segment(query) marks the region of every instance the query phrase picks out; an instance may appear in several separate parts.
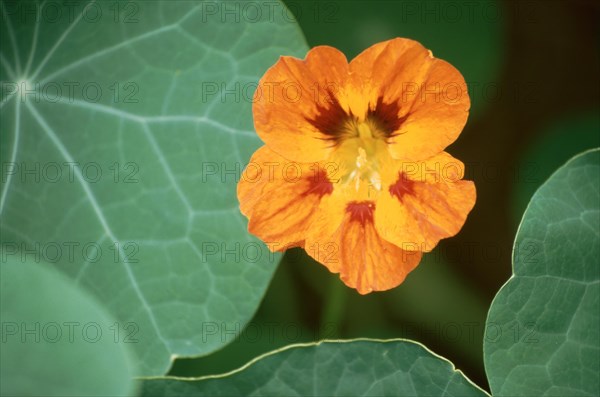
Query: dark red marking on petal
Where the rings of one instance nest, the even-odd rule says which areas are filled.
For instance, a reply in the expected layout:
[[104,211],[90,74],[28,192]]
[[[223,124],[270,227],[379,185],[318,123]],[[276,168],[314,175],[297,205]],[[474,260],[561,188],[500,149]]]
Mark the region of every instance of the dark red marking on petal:
[[385,103],[383,101],[383,97],[379,97],[374,108],[369,110],[366,118],[372,120],[385,135],[387,137],[391,137],[396,134],[402,124],[407,118],[408,114],[402,117],[397,116],[400,110],[397,102]]
[[325,105],[317,104],[317,115],[313,118],[304,118],[318,130],[325,135],[328,136],[327,140],[336,140],[344,134],[348,122],[354,119],[353,115],[348,113],[344,110],[336,97],[331,90],[326,89],[327,99]]
[[346,207],[346,211],[350,214],[350,220],[358,222],[363,226],[368,223],[373,223],[373,216],[375,208],[374,202],[370,201],[362,201],[360,202],[352,202],[348,203]]
[[415,182],[409,179],[404,173],[400,172],[398,180],[393,184],[389,188],[390,194],[397,197],[402,202],[405,195],[414,195]]
[[307,190],[302,193],[302,196],[306,196],[311,194],[315,194],[321,197],[332,193],[333,189],[333,185],[328,178],[325,170],[318,168],[314,175],[308,178],[309,186]]

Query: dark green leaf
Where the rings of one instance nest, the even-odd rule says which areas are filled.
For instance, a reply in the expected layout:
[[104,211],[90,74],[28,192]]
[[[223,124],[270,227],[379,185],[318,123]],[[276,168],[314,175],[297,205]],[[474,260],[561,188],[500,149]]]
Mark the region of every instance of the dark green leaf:
[[230,396],[234,395],[291,396],[487,396],[484,392],[472,383],[448,361],[432,353],[418,343],[405,340],[352,340],[335,342],[331,341],[314,344],[292,345],[260,357],[238,370],[227,374],[194,379],[178,378],[157,378],[144,380],[143,396]]

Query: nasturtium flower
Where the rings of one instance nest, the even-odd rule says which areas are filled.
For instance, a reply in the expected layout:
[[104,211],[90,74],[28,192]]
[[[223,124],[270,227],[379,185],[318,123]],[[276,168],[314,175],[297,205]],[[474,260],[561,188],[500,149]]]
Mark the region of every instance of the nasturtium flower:
[[423,252],[431,251],[440,240],[458,234],[475,202],[476,194],[473,182],[462,180],[465,165],[443,150],[458,137],[467,120],[470,102],[463,76],[447,62],[434,58],[431,52],[413,40],[397,38],[371,46],[349,62],[341,51],[328,46],[318,46],[309,51],[305,60],[284,56],[262,76],[254,95],[253,112],[256,131],[265,144],[254,153],[238,184],[238,194],[241,212],[249,218],[249,231],[260,238],[274,251],[282,251],[291,247],[302,247],[315,259],[340,276],[343,282],[363,294],[397,287],[419,263]]

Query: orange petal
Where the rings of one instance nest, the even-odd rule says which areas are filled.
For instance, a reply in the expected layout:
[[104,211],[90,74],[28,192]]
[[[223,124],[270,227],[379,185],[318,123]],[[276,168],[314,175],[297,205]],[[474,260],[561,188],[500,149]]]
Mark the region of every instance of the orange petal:
[[333,185],[327,178],[324,170],[316,164],[293,162],[282,157],[264,145],[256,151],[238,183],[238,196],[241,212],[249,218],[249,231],[261,239],[274,251],[281,251],[293,246],[298,246],[302,245],[322,197],[330,194],[333,189]]
[[344,96],[338,93],[348,75],[348,63],[343,53],[333,47],[319,46],[309,51],[305,60],[284,56],[266,72],[260,81],[254,97],[253,110],[255,128],[262,140],[273,150],[291,160],[302,162],[314,162],[326,159],[332,149],[327,129],[336,128],[344,121],[348,110],[347,106],[338,100]]
[[467,120],[470,102],[464,78],[453,66],[442,60],[434,58],[430,52],[416,41],[398,38],[374,45],[360,54],[350,62],[351,82],[346,90],[353,111],[361,115],[369,112],[382,120],[383,124],[391,126],[389,142],[391,155],[397,159],[421,160],[426,159],[440,152],[458,137]]
[[475,203],[476,193],[473,182],[462,180],[464,172],[464,165],[445,151],[425,161],[415,162],[396,162],[396,169],[385,175],[388,188],[383,190],[377,201],[377,209],[375,213],[375,222],[378,231],[383,238],[404,249],[429,252],[436,246],[440,239],[450,237],[458,233]]
[[460,72],[447,62],[435,58],[429,72],[427,79],[417,88],[418,92],[414,94],[414,100],[399,129],[389,141],[391,155],[398,159],[404,159],[421,160],[426,159],[440,152],[457,139],[467,121],[470,102],[465,81]]
[[401,284],[409,272],[417,266],[421,258],[421,252],[405,251],[386,241],[380,237],[373,223],[373,202],[353,202],[342,205],[344,201],[332,196],[324,199],[321,206],[323,217],[315,221],[306,242],[305,247],[307,253],[327,267],[332,273],[340,273],[341,280],[348,286],[355,289],[361,294],[391,289]]
[[[375,44],[361,53],[350,62],[350,70],[352,74],[348,90],[356,100],[352,102],[352,109],[356,114],[363,115],[370,109],[374,108],[379,98],[383,96],[386,103],[399,101],[402,97],[402,82],[424,81],[432,61],[429,55],[429,51],[416,41],[402,38],[397,38]],[[410,103],[402,109],[409,107]],[[395,83],[394,87],[390,86]]]

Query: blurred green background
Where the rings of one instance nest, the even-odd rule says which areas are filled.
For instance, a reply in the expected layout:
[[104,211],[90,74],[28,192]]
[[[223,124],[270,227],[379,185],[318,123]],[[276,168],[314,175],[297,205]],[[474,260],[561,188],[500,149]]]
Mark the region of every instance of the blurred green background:
[[330,45],[342,50],[350,59],[372,44],[395,37],[407,37],[420,41],[438,57],[447,60],[460,70],[469,84],[473,107],[465,131],[447,151],[467,164],[467,178],[475,181],[478,193],[477,204],[459,235],[441,243],[399,287],[391,291],[360,296],[299,249],[287,251],[254,319],[235,342],[210,357],[176,360],[171,375],[192,376],[219,373],[235,369],[260,354],[288,344],[323,339],[368,337],[377,338],[410,338],[423,343],[435,352],[449,359],[479,385],[488,387],[483,368],[482,345],[485,318],[492,298],[511,273],[511,250],[519,220],[532,194],[558,166],[583,149],[600,146],[600,131],[598,74],[600,69],[598,38],[600,3],[590,0],[488,1],[297,1],[285,1],[304,31],[309,46]]

